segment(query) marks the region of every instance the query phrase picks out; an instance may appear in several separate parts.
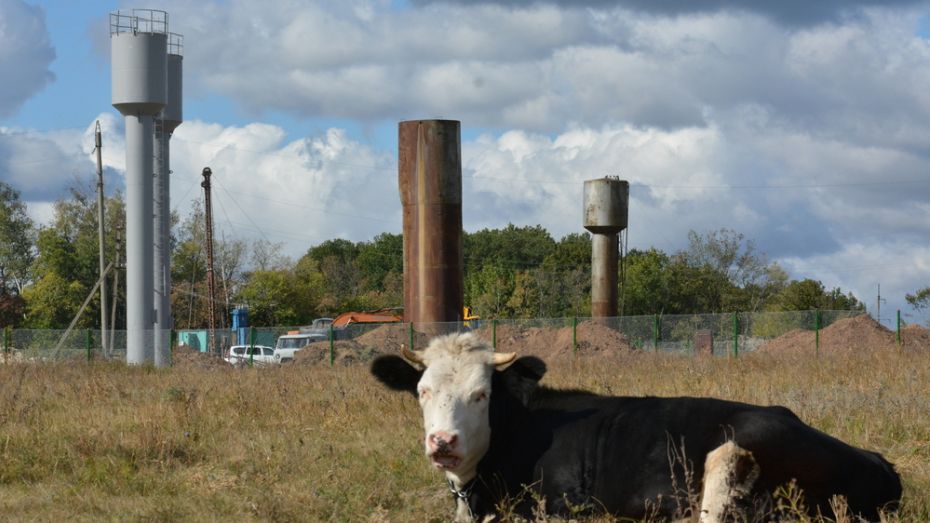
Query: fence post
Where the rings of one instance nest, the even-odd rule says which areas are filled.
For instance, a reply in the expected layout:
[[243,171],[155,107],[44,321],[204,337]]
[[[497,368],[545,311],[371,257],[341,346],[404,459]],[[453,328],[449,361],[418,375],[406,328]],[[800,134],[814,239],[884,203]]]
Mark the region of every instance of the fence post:
[[738,346],[739,324],[739,313],[734,311],[733,316],[733,357],[736,358],[738,357]]
[[496,334],[497,326],[497,319],[493,319],[492,322],[492,346],[496,351],[497,345],[497,338]]
[[[178,333],[175,329],[171,328],[169,332],[169,354],[173,365],[173,355],[174,351],[177,346]],[[112,353],[112,344],[110,347]]]
[[820,340],[821,318],[821,312],[818,308],[815,312],[815,354],[819,357]]
[[[254,327],[249,326],[249,331],[249,367],[253,366],[254,362],[254,342],[255,338]],[[232,355],[230,355],[230,359],[232,359]]]
[[334,342],[334,328],[331,322],[329,328],[329,334],[330,356],[330,363],[331,367],[334,366],[335,353]]
[[896,335],[896,339],[898,347],[900,349],[903,345],[902,341],[901,328],[902,323],[901,318],[901,311],[897,309],[897,318],[896,322],[897,324]]
[[577,317],[572,317],[572,348],[574,354],[577,350]]
[[414,349],[414,330],[413,323],[412,321],[408,323],[409,350],[413,351]]
[[658,314],[654,314],[653,336],[654,348],[654,352],[658,352],[659,335],[660,331],[659,316]]
[[87,360],[89,363],[92,359],[92,342],[93,340],[91,330],[87,328],[86,332],[85,341]]

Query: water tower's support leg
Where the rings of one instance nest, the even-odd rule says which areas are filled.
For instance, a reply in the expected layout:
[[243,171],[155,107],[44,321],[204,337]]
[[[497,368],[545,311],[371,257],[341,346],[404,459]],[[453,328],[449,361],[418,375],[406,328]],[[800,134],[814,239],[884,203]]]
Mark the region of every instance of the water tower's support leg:
[[153,116],[127,116],[125,120],[126,136],[126,219],[127,343],[127,364],[141,364],[153,361],[152,331],[153,319],[153,213]]
[[168,205],[169,175],[169,134],[163,130],[157,129],[154,143],[155,147],[154,184],[155,203],[154,212],[154,309],[154,362],[156,367],[170,367],[169,333],[171,326],[170,303],[170,289],[168,285],[169,249],[170,206]]
[[592,317],[617,317],[618,303],[618,271],[619,249],[618,234],[592,234]]

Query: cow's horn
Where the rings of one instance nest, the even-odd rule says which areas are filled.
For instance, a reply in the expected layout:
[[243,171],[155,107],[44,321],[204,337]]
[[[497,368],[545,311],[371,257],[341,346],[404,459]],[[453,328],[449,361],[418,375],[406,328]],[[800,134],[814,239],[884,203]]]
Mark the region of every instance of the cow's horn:
[[401,347],[402,356],[409,361],[413,363],[421,365],[425,365],[423,362],[422,357],[414,351],[410,350],[404,344]]
[[498,366],[507,364],[514,360],[516,356],[516,352],[511,352],[509,353],[494,353],[492,361],[494,366]]

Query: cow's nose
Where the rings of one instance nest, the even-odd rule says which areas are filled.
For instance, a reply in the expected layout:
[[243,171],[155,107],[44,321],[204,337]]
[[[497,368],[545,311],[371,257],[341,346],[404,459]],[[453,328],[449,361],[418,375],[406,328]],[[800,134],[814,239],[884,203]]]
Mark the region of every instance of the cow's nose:
[[457,435],[443,431],[437,431],[430,435],[428,439],[430,450],[442,452],[449,452],[454,449],[457,441]]

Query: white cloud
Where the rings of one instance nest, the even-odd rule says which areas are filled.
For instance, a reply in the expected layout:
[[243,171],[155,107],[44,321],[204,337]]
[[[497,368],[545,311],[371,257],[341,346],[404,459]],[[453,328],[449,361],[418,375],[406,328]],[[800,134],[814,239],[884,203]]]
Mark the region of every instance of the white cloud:
[[[362,124],[422,117],[460,118],[464,130],[479,128],[485,134],[463,144],[465,228],[542,224],[557,237],[580,230],[582,180],[615,173],[632,182],[630,246],[675,250],[684,247],[687,230],[738,229],[800,278],[811,276],[866,296],[874,278],[899,296],[928,284],[926,270],[919,268],[930,226],[930,41],[915,34],[919,12],[891,7],[860,10],[848,18],[838,3],[805,23],[787,23],[791,13],[774,8],[731,10],[718,5],[671,14],[620,8],[640,4],[596,1],[582,9],[532,1],[509,7],[481,3],[461,5],[442,3],[400,10],[383,1],[312,2],[284,0],[269,6],[239,0],[192,3],[173,0],[161,5],[171,13],[172,30],[185,33],[185,88],[188,95],[220,93],[260,115],[283,112],[303,121],[332,117]],[[200,169],[209,164],[217,184],[217,222],[233,235],[267,236],[272,241],[286,241],[294,256],[318,241],[340,236],[357,241],[401,228],[394,153],[372,148],[337,128],[309,137],[289,136],[277,125],[188,122],[179,127],[173,142],[173,200],[180,209],[200,193]],[[38,158],[77,157],[58,164],[87,166],[87,149],[78,154],[50,136],[38,136],[29,149],[21,139],[15,146]],[[117,135],[105,141],[106,163],[121,170],[121,121],[112,117],[103,126]],[[32,191],[54,184],[40,172],[21,168],[13,174]],[[890,276],[882,261],[903,269]],[[3,134],[0,148],[14,143]]]
[[50,43],[45,23],[45,15],[42,8],[29,5],[20,0],[0,1],[0,79],[0,117],[12,114],[29,98],[55,78],[48,68],[55,57],[55,52]]
[[930,44],[913,33],[920,13],[907,9],[869,9],[851,17],[817,25],[785,26],[766,15],[741,10],[699,9],[688,15],[663,17],[622,8],[623,2],[596,2],[587,10],[540,3],[513,6],[432,4],[416,9],[398,10],[383,2],[358,1],[341,3],[279,2],[272,8],[239,0],[228,7],[215,3],[168,2],[173,29],[186,33],[185,72],[191,92],[220,92],[261,116],[265,110],[282,110],[304,118],[329,117],[395,121],[421,117],[457,118],[467,126],[558,133],[570,125],[593,127],[622,124],[669,129],[727,124],[726,118],[746,107],[762,107],[780,124],[859,141],[925,147],[930,130]]
[[[21,193],[22,198],[27,201],[52,201],[60,196],[70,187],[81,183],[82,178],[90,172],[91,167],[82,157],[82,133],[78,131],[39,132],[28,130],[0,127],[0,173],[3,181],[8,183]],[[92,137],[89,146],[93,147]]]
[[[685,247],[688,230],[706,232],[725,227],[738,230],[755,241],[758,248],[790,270],[793,278],[819,278],[825,285],[851,291],[866,302],[875,284],[882,283],[890,308],[907,309],[902,296],[926,284],[930,274],[925,238],[930,234],[930,183],[900,185],[872,183],[890,170],[928,170],[928,160],[879,147],[863,147],[765,125],[764,114],[751,114],[751,133],[734,135],[719,127],[697,127],[669,130],[628,126],[577,127],[553,136],[511,130],[499,136],[488,134],[463,143],[463,220],[466,230],[540,224],[557,237],[580,231],[583,180],[614,174],[631,182],[629,242],[631,248],[657,247],[670,253]],[[311,246],[336,236],[360,242],[383,232],[401,232],[401,216],[395,157],[349,138],[345,130],[332,128],[318,135],[292,140],[276,125],[255,123],[236,128],[192,120],[178,127],[172,142],[172,206],[183,216],[192,199],[201,199],[201,170],[208,165],[214,173],[214,212],[219,236],[270,240],[284,243],[286,254],[297,258]],[[81,134],[47,136],[32,134],[27,142],[45,147],[37,156],[55,155],[92,175],[92,128]],[[109,188],[121,187],[121,172],[124,164],[121,117],[102,113],[105,161],[112,178]],[[40,202],[33,215],[41,215],[47,199],[26,198]],[[41,183],[20,178],[17,188]],[[882,196],[887,191],[899,196],[891,202]],[[786,155],[778,143],[787,144],[793,153]]]
[[183,214],[192,199],[201,197],[201,170],[208,165],[213,172],[215,221],[229,236],[263,238],[273,242],[284,242],[287,254],[298,257],[312,245],[337,237],[363,240],[385,231],[400,232],[400,208],[396,190],[395,165],[390,157],[349,139],[343,130],[331,129],[320,135],[286,142],[283,130],[273,125],[259,124],[228,128],[192,120],[179,127],[171,140],[172,176],[172,206]]

